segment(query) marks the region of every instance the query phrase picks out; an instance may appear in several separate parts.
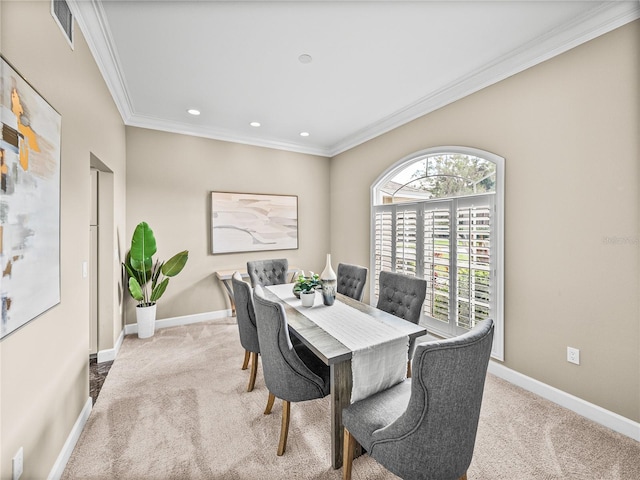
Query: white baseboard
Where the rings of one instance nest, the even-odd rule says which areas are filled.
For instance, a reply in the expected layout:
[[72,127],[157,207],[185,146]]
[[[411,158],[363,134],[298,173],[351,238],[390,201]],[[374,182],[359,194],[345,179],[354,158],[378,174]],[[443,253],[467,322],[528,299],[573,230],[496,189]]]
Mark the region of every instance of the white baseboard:
[[490,361],[488,371],[494,375],[570,410],[584,417],[640,442],[640,423],[636,422],[565,392],[508,368],[494,361]]
[[[189,315],[177,317],[172,317],[156,321],[156,329],[178,326],[188,325],[189,324],[226,318],[232,316],[232,313],[230,309],[222,310]],[[126,324],[124,331],[124,335],[137,334],[138,330],[137,324]]]
[[59,480],[63,474],[68,461],[88,419],[92,409],[93,402],[91,397],[89,397],[68,436],[66,441],[47,478],[47,480]]
[[123,328],[114,347],[115,348],[104,350],[98,351],[97,356],[97,363],[101,363],[115,360],[115,359],[124,339],[125,332]]

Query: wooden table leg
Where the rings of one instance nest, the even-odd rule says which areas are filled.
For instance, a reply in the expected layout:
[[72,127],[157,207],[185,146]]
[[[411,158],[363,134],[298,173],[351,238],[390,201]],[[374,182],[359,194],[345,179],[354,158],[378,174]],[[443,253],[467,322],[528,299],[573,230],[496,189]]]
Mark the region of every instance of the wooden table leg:
[[219,280],[221,281],[230,300],[230,303],[232,312],[232,316],[235,316],[236,314],[235,304],[234,299],[231,280],[222,280],[223,279]]
[[352,380],[351,359],[330,366],[331,372],[331,443],[331,451],[332,465],[334,469],[338,469],[342,467],[343,461],[344,428],[342,422],[342,409],[350,404],[352,384]]

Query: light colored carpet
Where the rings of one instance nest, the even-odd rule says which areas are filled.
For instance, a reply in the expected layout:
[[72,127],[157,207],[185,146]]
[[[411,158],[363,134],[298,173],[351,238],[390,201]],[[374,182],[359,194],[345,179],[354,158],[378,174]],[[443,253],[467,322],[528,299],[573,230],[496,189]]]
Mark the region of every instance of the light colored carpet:
[[[290,429],[287,450],[282,458],[276,455],[280,427],[281,403],[277,402],[271,415],[262,415],[268,394],[260,370],[254,391],[246,392],[249,370],[241,371],[243,355],[235,323],[230,318],[227,323],[209,322],[159,330],[153,338],[142,340],[134,336],[126,337],[63,475],[64,480],[91,479],[340,479],[342,471],[330,467],[330,439],[329,398],[292,404]],[[468,472],[469,480],[493,480],[562,479],[607,480],[640,478],[640,444],[490,375],[487,379],[473,462]],[[398,479],[365,454],[354,461],[354,480],[377,480]]]

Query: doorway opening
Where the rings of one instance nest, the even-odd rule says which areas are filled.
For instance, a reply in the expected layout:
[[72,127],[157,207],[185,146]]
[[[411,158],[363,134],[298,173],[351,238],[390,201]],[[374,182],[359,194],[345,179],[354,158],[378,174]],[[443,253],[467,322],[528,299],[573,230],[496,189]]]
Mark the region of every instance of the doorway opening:
[[115,335],[121,333],[116,329],[117,319],[117,314],[114,310],[114,299],[116,298],[117,270],[115,263],[114,206],[114,183],[112,170],[94,155],[90,153],[90,173],[91,211],[89,228],[90,234],[89,277],[90,281],[89,350],[90,359],[94,359],[99,363],[106,360],[112,360]]

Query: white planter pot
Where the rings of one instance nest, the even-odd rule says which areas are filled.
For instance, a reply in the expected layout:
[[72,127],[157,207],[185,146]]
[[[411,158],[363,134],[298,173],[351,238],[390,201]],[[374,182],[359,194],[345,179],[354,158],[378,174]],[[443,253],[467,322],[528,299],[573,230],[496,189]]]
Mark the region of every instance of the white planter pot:
[[154,335],[155,330],[156,312],[156,304],[149,306],[136,306],[136,312],[138,331],[138,338],[148,338]]
[[302,306],[307,307],[312,307],[314,304],[316,295],[314,290],[314,292],[309,293],[303,292],[300,293],[300,297],[302,304]]

